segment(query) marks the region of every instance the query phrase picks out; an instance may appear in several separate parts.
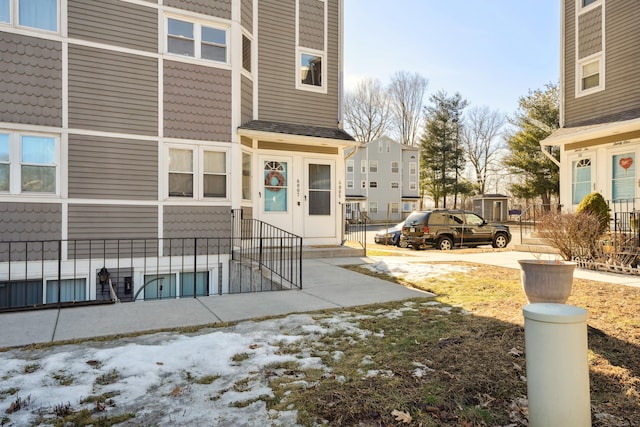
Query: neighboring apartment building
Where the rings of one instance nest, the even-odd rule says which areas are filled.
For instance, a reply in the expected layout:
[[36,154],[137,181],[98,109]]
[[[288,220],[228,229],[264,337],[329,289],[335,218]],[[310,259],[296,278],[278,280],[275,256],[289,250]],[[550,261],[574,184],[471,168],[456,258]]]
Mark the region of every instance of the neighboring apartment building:
[[353,204],[357,203],[361,212],[365,212],[368,218],[373,221],[384,221],[399,222],[409,215],[413,211],[418,209],[419,194],[419,149],[401,144],[387,137],[383,137],[377,140],[365,144],[354,154],[346,160],[346,187],[347,201]]
[[344,149],[356,144],[341,128],[341,96],[343,0],[0,0],[0,230],[0,241],[195,237],[228,237],[231,232],[231,209],[242,209],[247,217],[257,218],[304,237],[305,244],[337,244],[341,241],[342,223],[340,203],[344,201]]
[[640,61],[640,2],[621,0],[562,0],[561,65],[561,128],[540,143],[544,146],[560,146],[560,203],[570,209],[575,209],[584,196],[593,191],[600,192],[608,201],[613,201],[612,208],[621,203],[631,203],[631,209],[638,207],[634,203],[636,198],[640,197],[640,169],[637,164],[640,157],[640,73],[636,72]]

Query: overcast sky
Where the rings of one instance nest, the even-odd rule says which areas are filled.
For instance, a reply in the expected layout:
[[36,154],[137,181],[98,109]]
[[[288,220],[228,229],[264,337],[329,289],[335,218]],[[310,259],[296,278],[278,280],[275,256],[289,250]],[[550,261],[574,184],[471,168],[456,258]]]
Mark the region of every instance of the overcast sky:
[[450,94],[458,92],[473,105],[485,105],[511,115],[516,111],[518,98],[530,90],[541,88],[548,82],[559,82],[559,63],[560,1],[554,0],[345,0],[345,65],[344,63],[346,91],[364,76],[376,77],[386,84],[392,74],[398,71],[418,72],[428,79],[427,97],[439,90],[444,90]]

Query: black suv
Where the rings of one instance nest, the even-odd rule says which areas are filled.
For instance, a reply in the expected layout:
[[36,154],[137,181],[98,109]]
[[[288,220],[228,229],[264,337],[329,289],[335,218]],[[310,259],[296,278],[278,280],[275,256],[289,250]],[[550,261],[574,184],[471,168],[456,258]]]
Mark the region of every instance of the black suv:
[[505,248],[511,240],[511,234],[508,226],[500,224],[489,224],[481,217],[473,212],[458,210],[437,209],[439,210],[412,212],[405,221],[402,231],[400,246],[405,247],[410,245],[415,249],[420,249],[430,245],[441,250],[448,250],[456,246],[475,247],[481,245],[491,245],[495,248]]

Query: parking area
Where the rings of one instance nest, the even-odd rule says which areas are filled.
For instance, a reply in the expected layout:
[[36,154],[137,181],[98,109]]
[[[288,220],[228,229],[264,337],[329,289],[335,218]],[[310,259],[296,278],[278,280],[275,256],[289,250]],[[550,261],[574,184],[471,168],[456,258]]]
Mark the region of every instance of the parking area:
[[[380,248],[402,251],[412,251],[412,248],[402,248],[392,245],[377,244],[375,241],[375,235],[379,232],[388,230],[394,227],[398,223],[383,224],[367,224],[367,229],[366,236],[367,246],[369,249]],[[511,240],[507,246],[507,248],[513,249],[517,245],[521,244],[520,228],[518,224],[509,223],[505,223],[509,228],[512,236]],[[480,246],[477,248],[486,249],[491,248],[491,245],[486,245]],[[430,251],[437,250],[433,248],[428,248],[424,250]]]

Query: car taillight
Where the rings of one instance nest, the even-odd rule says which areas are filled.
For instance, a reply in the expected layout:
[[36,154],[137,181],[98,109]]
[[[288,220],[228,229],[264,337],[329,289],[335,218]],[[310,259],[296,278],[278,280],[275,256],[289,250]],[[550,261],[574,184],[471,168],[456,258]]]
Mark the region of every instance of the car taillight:
[[429,233],[429,229],[428,226],[424,226],[424,234],[428,234]]

